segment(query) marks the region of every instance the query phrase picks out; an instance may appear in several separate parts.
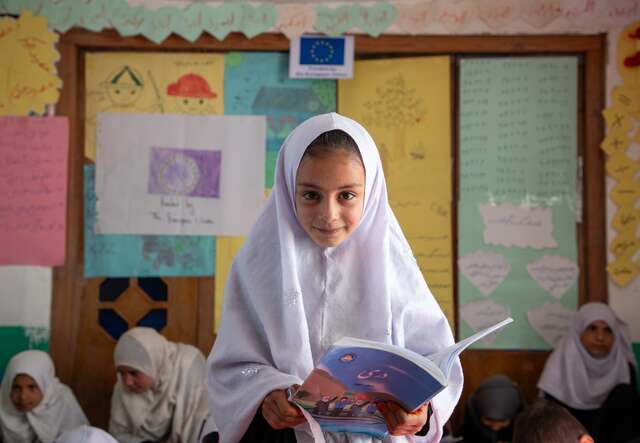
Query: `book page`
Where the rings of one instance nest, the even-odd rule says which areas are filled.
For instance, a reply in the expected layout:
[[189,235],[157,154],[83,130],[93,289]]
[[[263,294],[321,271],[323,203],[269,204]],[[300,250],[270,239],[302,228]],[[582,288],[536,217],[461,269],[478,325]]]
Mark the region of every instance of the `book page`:
[[473,343],[494,332],[500,329],[506,325],[513,322],[513,318],[509,317],[496,324],[476,333],[469,337],[454,344],[434,354],[429,355],[428,358],[432,361],[437,364],[445,376],[445,380],[448,380],[453,363],[460,353]]

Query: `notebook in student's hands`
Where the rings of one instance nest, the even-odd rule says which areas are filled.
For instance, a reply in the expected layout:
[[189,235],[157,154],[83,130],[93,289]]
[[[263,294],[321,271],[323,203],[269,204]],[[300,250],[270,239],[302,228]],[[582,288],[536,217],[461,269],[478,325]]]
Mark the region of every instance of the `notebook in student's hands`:
[[394,401],[408,411],[413,411],[432,398],[447,386],[451,368],[462,351],[476,341],[512,322],[513,318],[508,318],[434,354],[423,356],[402,347],[378,342],[347,337],[337,341],[323,357],[318,365],[293,395],[291,400],[311,415],[324,431],[365,433],[381,439],[387,436],[388,432],[384,419],[376,407],[377,402]]

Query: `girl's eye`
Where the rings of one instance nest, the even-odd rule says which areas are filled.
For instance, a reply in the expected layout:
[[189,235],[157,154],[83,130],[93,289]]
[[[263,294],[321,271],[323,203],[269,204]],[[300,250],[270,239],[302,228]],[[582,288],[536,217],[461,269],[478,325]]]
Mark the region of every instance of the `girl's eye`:
[[340,199],[345,200],[350,200],[356,197],[354,193],[350,192],[344,192],[340,194]]
[[319,198],[319,194],[317,192],[313,191],[303,192],[303,198],[307,200],[316,200]]

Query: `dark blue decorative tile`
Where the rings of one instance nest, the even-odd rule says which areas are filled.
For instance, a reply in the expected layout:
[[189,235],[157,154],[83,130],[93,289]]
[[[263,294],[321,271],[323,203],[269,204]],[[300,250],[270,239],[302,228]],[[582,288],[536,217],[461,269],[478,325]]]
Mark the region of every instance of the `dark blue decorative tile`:
[[108,278],[100,283],[99,290],[99,299],[101,302],[108,301],[114,301],[123,293],[124,293],[129,286],[129,278]]
[[138,284],[139,288],[143,290],[152,300],[157,301],[168,301],[168,289],[167,285],[161,278],[157,277],[146,277],[144,278],[138,278]]
[[128,324],[117,312],[112,309],[98,309],[98,323],[116,342],[124,332],[125,333],[129,328]]
[[152,309],[138,322],[138,326],[143,326],[152,328],[159,332],[166,326],[167,322],[167,310],[164,308],[159,308],[157,309]]

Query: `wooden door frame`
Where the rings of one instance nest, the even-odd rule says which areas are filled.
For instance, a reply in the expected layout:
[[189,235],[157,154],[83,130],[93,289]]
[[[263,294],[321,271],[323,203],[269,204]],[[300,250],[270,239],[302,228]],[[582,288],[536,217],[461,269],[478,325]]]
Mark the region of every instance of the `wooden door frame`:
[[[408,36],[384,35],[377,38],[357,35],[355,44],[357,57],[367,57],[381,55],[404,56],[433,55],[581,55],[583,62],[582,91],[579,95],[579,150],[583,163],[582,197],[583,219],[578,228],[579,304],[589,301],[607,301],[605,186],[604,166],[605,156],[600,147],[604,132],[604,122],[601,115],[605,101],[605,59],[606,35],[586,36]],[[183,51],[206,52],[245,51],[289,51],[289,40],[281,34],[262,34],[249,40],[240,34],[230,34],[223,42],[204,34],[193,44],[173,35],[157,45],[141,37],[121,37],[114,29],[96,33],[74,29],[62,35],[58,47],[61,57],[58,67],[64,84],[55,114],[69,117],[70,139],[66,247],[66,266],[54,267],[50,349],[60,379],[69,384],[72,380],[82,294],[86,280],[83,275],[83,224],[84,102],[84,53],[90,51]],[[209,349],[214,339],[213,330],[214,300],[210,297],[199,297],[198,320],[200,324],[197,347]],[[466,352],[463,360],[474,366],[488,357],[500,357],[504,364],[515,365],[532,355],[531,351],[470,351]],[[457,111],[453,100],[452,149],[457,150]],[[213,278],[202,278],[198,283],[203,295],[213,287]],[[454,252],[457,240],[456,207],[452,204]],[[452,259],[452,268],[457,276],[454,253]],[[456,277],[454,279],[454,293],[457,299]],[[547,358],[543,352],[536,359]],[[457,162],[457,151],[452,155]]]

